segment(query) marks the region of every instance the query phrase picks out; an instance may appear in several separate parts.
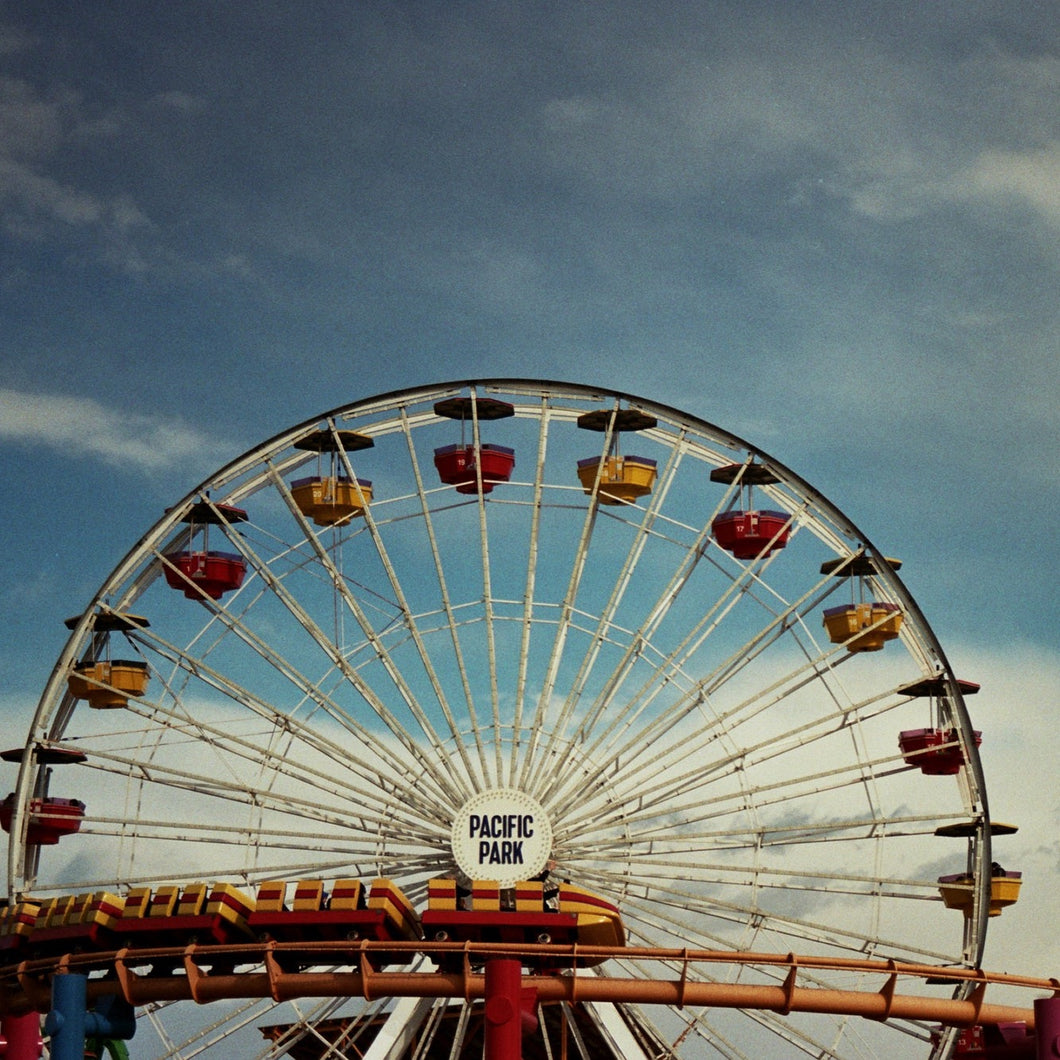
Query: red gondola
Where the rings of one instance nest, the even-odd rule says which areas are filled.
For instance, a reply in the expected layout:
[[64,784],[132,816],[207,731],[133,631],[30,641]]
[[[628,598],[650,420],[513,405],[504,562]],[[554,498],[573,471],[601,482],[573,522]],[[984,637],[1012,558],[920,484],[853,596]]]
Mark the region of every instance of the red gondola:
[[[490,493],[497,484],[509,481],[515,462],[514,450],[504,446],[487,443],[469,444],[465,437],[468,425],[511,417],[514,413],[514,406],[510,403],[487,397],[453,397],[435,403],[434,410],[437,415],[461,421],[461,441],[434,449],[434,462],[441,481],[456,488],[457,492],[464,494],[478,494],[480,480],[482,494]],[[477,427],[473,437],[478,440]]]
[[191,526],[190,539],[194,539],[198,529],[202,530],[202,548],[191,548],[165,555],[164,573],[168,585],[183,592],[188,599],[218,599],[225,593],[238,588],[242,585],[247,568],[245,559],[240,554],[209,549],[209,529],[211,525],[229,525],[246,520],[247,512],[230,504],[216,504],[206,499],[192,505],[182,520]]
[[789,535],[789,518],[784,512],[769,510],[730,510],[716,517],[712,523],[712,529],[718,544],[739,559],[751,559],[781,549],[787,544]]
[[[957,775],[965,761],[963,750],[957,740],[956,729],[925,728],[902,731],[899,736],[899,744],[905,763],[918,767],[924,775]],[[981,731],[974,731],[974,739],[977,747],[981,745]]]
[[199,599],[204,595],[216,600],[224,594],[241,586],[246,573],[246,561],[238,554],[216,551],[188,551],[166,555],[166,559],[169,563],[164,570],[168,586],[182,591],[188,599]]
[[479,467],[481,471],[482,494],[490,493],[498,483],[509,482],[516,458],[513,448],[486,443],[479,446],[453,444],[434,449],[434,462],[442,483],[455,486],[457,493],[474,494],[479,492]]
[[769,554],[787,546],[790,532],[790,516],[781,511],[754,508],[754,487],[772,485],[779,482],[778,477],[767,465],[751,462],[746,464],[732,464],[712,469],[710,481],[730,485],[737,484],[739,496],[732,502],[741,504],[716,516],[712,523],[712,531],[719,545],[739,559],[746,560]]
[[[31,845],[56,845],[62,837],[79,831],[86,807],[85,803],[76,799],[50,798],[31,800],[29,806],[29,821],[27,827],[26,842]],[[0,805],[0,828],[10,834],[14,813],[15,795],[12,791]]]
[[[957,1037],[952,1055],[955,1060],[1033,1060],[1038,1056],[1036,1039],[1033,1032],[1029,1032],[1025,1022],[1000,1022],[995,1025],[976,1025],[961,1029]],[[932,1035],[934,1043],[939,1040],[941,1034],[936,1033]]]

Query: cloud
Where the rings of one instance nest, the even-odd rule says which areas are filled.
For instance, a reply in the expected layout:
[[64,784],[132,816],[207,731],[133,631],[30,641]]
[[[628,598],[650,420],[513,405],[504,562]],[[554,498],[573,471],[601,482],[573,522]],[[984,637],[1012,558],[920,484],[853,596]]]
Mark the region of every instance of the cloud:
[[4,208],[4,222],[9,231],[19,231],[27,235],[34,220],[49,219],[74,227],[101,223],[105,212],[104,204],[96,197],[59,182],[52,178],[35,171],[31,166],[0,158],[0,199],[16,209]]
[[36,394],[0,388],[0,440],[21,444],[46,445],[68,454],[102,461],[108,465],[150,472],[181,465],[210,463],[218,449],[228,451],[232,446],[195,430],[176,418],[139,415],[108,408],[93,399],[55,394]]
[[64,126],[69,123],[68,109],[72,102],[69,96],[47,99],[32,86],[22,80],[4,77],[0,79],[0,150],[6,159],[40,158],[52,154],[62,140]]
[[0,55],[13,55],[28,50],[32,45],[33,41],[31,36],[19,27],[12,25],[0,25]]
[[90,114],[76,92],[61,91],[48,95],[22,79],[0,78],[0,223],[8,234],[27,241],[65,240],[74,232],[86,233],[100,241],[105,258],[131,271],[139,271],[135,264],[139,259],[128,243],[132,235],[150,227],[147,216],[127,192],[101,192],[85,183],[83,166],[76,167],[77,177],[68,177],[63,155],[70,149],[78,153],[101,142],[113,140],[121,130],[125,120],[116,113]]
[[1060,947],[1039,932],[1033,945],[1027,945],[1036,924],[1053,922],[1060,911],[1056,883],[1060,852],[1056,839],[1060,816],[1048,779],[1055,773],[1055,718],[1060,705],[1060,653],[1052,646],[1033,645],[1002,637],[998,646],[989,649],[978,643],[959,642],[946,649],[961,675],[982,685],[982,691],[967,700],[974,727],[983,731],[982,758],[992,819],[1018,825],[1019,833],[994,840],[993,856],[1007,868],[1024,872],[1020,902],[991,923],[984,967],[1041,976],[1055,975],[1060,965]]
[[205,99],[185,92],[173,90],[160,93],[153,97],[148,101],[150,105],[174,111],[186,115],[192,115],[202,112],[207,106]]
[[1060,227],[1060,187],[1055,177],[1060,168],[1060,142],[1054,142],[1045,147],[1025,152],[992,150],[982,153],[966,175],[966,184],[971,194],[986,197],[1022,201],[1053,227]]

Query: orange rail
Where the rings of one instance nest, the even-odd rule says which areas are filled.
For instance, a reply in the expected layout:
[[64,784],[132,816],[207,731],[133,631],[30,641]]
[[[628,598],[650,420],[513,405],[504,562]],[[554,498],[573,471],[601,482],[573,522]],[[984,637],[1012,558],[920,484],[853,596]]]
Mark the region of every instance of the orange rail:
[[[659,977],[631,979],[597,975],[575,976],[525,975],[522,984],[537,991],[540,1000],[599,1001],[763,1009],[784,1013],[799,1011],[854,1015],[871,1019],[912,1018],[959,1026],[1021,1021],[1034,1028],[1034,1008],[987,1003],[985,995],[988,985],[1003,984],[1060,996],[1060,981],[932,965],[777,954],[597,946],[515,946],[502,943],[330,942],[275,942],[124,950],[23,961],[0,977],[0,1015],[16,1015],[35,1009],[44,1013],[50,1006],[50,977],[56,973],[113,970],[114,977],[88,979],[89,999],[120,992],[133,1006],[162,1001],[191,1000],[200,1003],[233,998],[271,997],[278,1001],[303,997],[344,996],[370,999],[405,996],[473,999],[485,996],[485,976],[474,967],[492,956],[556,955],[575,967],[616,956],[659,962]],[[800,972],[826,970],[859,972],[880,976],[879,990],[839,990],[799,984]],[[774,984],[705,982],[690,976],[701,966],[738,964],[773,970],[779,980]],[[463,955],[463,969],[441,972],[375,971],[375,958],[411,960],[419,952],[437,958],[445,953]],[[900,982],[944,976],[947,983],[971,982],[967,1001],[901,993]],[[179,972],[169,975],[142,975],[135,970],[168,957]],[[198,961],[213,967],[247,965],[248,971],[204,972]],[[311,967],[326,963],[348,964],[350,971],[320,972]],[[306,970],[290,971],[292,958]]]

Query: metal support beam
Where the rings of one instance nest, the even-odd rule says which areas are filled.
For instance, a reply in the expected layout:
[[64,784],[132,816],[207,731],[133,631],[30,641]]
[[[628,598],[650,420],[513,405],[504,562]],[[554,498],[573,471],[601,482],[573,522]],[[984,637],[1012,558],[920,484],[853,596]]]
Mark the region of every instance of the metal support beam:
[[363,1060],[399,1060],[404,1055],[429,1014],[436,999],[406,997],[401,999],[387,1017],[381,1029],[364,1055]]
[[[404,997],[481,999],[486,996],[485,976],[474,968],[494,960],[525,963],[525,947],[499,943],[405,943],[388,941],[357,943],[357,960],[352,960],[349,942],[251,943],[69,954],[0,969],[0,1016],[17,1018],[32,1008],[46,1012],[51,1004],[51,982],[75,973],[113,970],[113,975],[93,976],[86,986],[92,1019],[112,1020],[118,1011],[126,1028],[104,1036],[121,1039],[132,1033],[132,1006],[189,999],[198,1003],[245,998],[359,997],[368,1000]],[[521,986],[538,1001],[609,1002],[760,1009],[783,1013],[799,1011],[861,1016],[873,1020],[910,1019],[953,1025],[1023,1023],[1033,1033],[1035,1009],[988,1003],[984,995],[991,984],[1029,988],[1060,996],[1059,981],[947,967],[947,980],[971,984],[967,998],[938,998],[903,993],[905,980],[938,976],[938,967],[861,959],[705,951],[542,945],[533,949],[535,955],[551,957],[558,967],[577,967],[581,961],[613,956],[678,961],[684,969],[678,978],[644,979],[526,974]],[[734,983],[696,979],[686,973],[691,965],[739,963],[771,969],[774,982]],[[883,984],[875,991],[838,990],[804,984],[800,976],[814,969],[863,972],[878,976]],[[446,971],[375,971],[370,957],[381,948],[394,963],[406,954],[438,956]],[[171,976],[139,974],[137,967],[168,962],[176,971]],[[318,971],[336,953],[350,970]],[[121,997],[124,1008],[108,1009],[105,998]],[[243,965],[247,971],[218,971]]]
[[40,1033],[40,1018],[38,1012],[32,1011],[21,1015],[5,1015],[0,1022],[0,1056],[7,1060],[39,1060],[43,1051],[43,1040]]
[[45,1031],[50,1037],[50,1048],[51,1060],[83,1060],[85,1051],[86,989],[87,977],[77,973],[55,975],[52,985],[52,1007],[45,1020]]
[[521,961],[517,958],[492,957],[485,965],[485,1060],[521,1060],[522,1021],[521,1016]]
[[52,981],[51,1008],[45,1020],[45,1031],[50,1037],[50,1060],[84,1060],[86,1037],[121,1040],[133,1038],[136,1027],[135,1012],[131,1004],[118,994],[101,995],[94,1011],[87,1011],[87,976],[77,973],[65,972],[54,976]]
[[1054,996],[1046,998],[1039,998],[1034,1001],[1037,1060],[1057,1060],[1060,1056],[1060,997]]

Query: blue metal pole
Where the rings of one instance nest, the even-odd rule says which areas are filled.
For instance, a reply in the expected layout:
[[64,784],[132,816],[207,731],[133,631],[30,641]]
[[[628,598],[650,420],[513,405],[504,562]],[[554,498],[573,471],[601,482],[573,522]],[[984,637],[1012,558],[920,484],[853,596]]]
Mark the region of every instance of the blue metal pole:
[[94,1010],[86,1013],[87,977],[76,973],[55,974],[52,983],[52,1007],[45,1020],[44,1029],[50,1037],[50,1060],[84,1060],[86,1037],[123,1040],[132,1038],[135,1032],[135,1011],[122,996],[112,995],[102,997]]
[[86,1014],[86,1037],[110,1041],[115,1040],[119,1041],[131,1039],[135,1033],[136,1027],[135,1010],[122,996],[115,994],[105,995],[98,1000],[94,1009]]
[[50,1037],[50,1050],[51,1060],[84,1060],[86,1011],[86,976],[75,973],[55,974],[52,984],[52,1007],[45,1020],[45,1031]]

